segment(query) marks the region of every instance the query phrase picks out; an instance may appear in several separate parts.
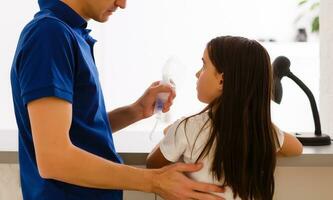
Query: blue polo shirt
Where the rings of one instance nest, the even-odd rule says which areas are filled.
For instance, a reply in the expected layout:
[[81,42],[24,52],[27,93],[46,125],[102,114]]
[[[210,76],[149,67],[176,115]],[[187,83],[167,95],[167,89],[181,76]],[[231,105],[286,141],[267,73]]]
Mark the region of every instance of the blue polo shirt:
[[[39,0],[40,10],[26,26],[21,33],[12,66],[11,73],[12,94],[19,134],[19,159],[22,191],[24,200],[118,200],[122,199],[122,190],[93,189],[78,186],[50,179],[43,179],[39,174],[37,166],[29,118],[27,108],[27,104],[31,101],[45,97],[56,97],[71,103],[73,112],[72,123],[70,129],[70,139],[75,146],[111,161],[121,163],[121,159],[115,151],[110,125],[108,119],[93,53],[93,48],[95,41],[89,34],[86,21],[67,5],[57,0]],[[83,162],[81,167],[85,167]]]

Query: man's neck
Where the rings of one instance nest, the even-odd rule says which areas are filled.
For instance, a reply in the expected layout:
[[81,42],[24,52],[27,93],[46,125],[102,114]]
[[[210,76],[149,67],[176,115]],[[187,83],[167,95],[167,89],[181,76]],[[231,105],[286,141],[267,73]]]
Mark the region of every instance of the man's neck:
[[90,19],[84,11],[85,9],[84,10],[84,5],[82,5],[82,1],[72,0],[59,0],[61,1],[67,5],[71,8],[78,14],[87,21]]

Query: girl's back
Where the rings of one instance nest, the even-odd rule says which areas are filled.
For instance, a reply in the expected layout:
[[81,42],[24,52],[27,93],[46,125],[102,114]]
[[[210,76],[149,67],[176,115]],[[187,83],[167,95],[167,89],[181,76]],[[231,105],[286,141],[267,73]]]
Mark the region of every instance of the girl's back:
[[[165,158],[172,162],[176,162],[181,161],[187,163],[195,163],[197,159],[200,155],[203,149],[209,138],[210,132],[210,122],[209,117],[207,111],[198,115],[196,115],[188,119],[186,122],[181,119],[177,121],[173,124],[166,130],[166,134],[165,138],[161,141],[160,145],[160,149]],[[216,180],[213,175],[211,171],[211,164],[214,157],[213,152],[210,152],[206,157],[202,158],[199,162],[203,163],[203,168],[199,171],[188,174],[187,175],[193,179],[200,182],[211,183],[219,185],[223,185],[223,180]],[[234,198],[233,193],[230,187],[227,186],[225,187],[226,191],[222,194],[216,194],[223,197],[227,200],[239,199],[241,198]],[[282,146],[284,136],[283,132],[277,130],[279,142]]]

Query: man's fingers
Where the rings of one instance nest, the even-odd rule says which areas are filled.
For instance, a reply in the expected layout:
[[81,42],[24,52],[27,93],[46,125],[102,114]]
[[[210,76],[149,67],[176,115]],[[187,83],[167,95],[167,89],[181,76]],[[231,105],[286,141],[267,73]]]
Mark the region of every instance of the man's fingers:
[[191,195],[191,199],[200,200],[226,200],[223,198],[213,194],[205,193],[194,191]]
[[160,84],[160,81],[156,81],[152,83],[151,86],[152,87],[154,87]]
[[195,172],[201,169],[203,165],[201,164],[203,163],[192,164],[178,163],[173,166],[173,167],[176,171],[181,172]]
[[155,85],[151,87],[151,90],[156,93],[164,92],[168,92],[171,93],[175,90],[169,85],[160,84],[156,85]]
[[155,94],[163,92],[171,93],[170,94],[167,101],[169,102],[173,102],[172,101],[176,96],[175,88],[171,85],[160,84],[160,81],[157,81],[153,83],[152,84],[149,89],[151,93]]
[[168,101],[171,101],[171,103],[176,96],[176,92],[174,88],[172,88],[171,94],[169,96]]
[[167,102],[169,101],[165,102],[164,106],[163,107],[163,111],[162,109],[163,113],[165,113],[169,111],[171,106],[172,106],[172,102]]
[[[202,183],[190,180],[191,181],[192,189],[197,191],[205,193],[210,192],[214,192],[221,193],[225,191],[226,190],[222,187],[214,184]],[[201,169],[203,165],[202,163],[190,164],[180,163],[176,163],[178,164],[174,165],[174,169],[179,172],[193,172],[197,171]]]
[[[167,190],[164,196],[165,199],[184,199],[205,200],[225,200],[221,197],[217,196],[214,192],[219,193],[224,192],[223,188],[216,185],[212,184],[199,183],[191,180],[182,173],[187,172],[194,172],[199,170],[203,167],[202,163],[192,164],[180,163],[175,164],[171,165],[161,168],[163,169],[160,170],[165,172],[162,177],[168,177],[167,182],[169,182],[167,186],[173,185],[175,187],[173,192],[169,194]],[[163,189],[166,187],[160,187]],[[170,183],[171,180],[171,184]]]
[[212,192],[221,193],[225,192],[225,191],[224,187],[213,184],[205,183],[201,183],[193,181],[192,186],[193,184],[193,189],[200,192]]

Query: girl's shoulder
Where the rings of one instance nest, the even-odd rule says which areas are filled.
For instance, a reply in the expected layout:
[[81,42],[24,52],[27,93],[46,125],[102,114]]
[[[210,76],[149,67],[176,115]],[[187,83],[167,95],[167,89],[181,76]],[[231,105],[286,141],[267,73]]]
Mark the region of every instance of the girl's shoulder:
[[176,121],[173,125],[173,131],[176,132],[185,138],[186,138],[187,142],[191,144],[198,138],[199,134],[205,136],[203,137],[207,137],[204,135],[209,135],[204,133],[209,132],[210,128],[210,121],[209,116],[207,112],[205,112],[200,114],[188,117],[184,117]]
[[189,122],[191,123],[198,124],[203,124],[207,122],[208,120],[209,122],[209,117],[208,112],[203,112],[203,113],[195,115],[189,118]]
[[179,126],[183,127],[186,131],[193,131],[199,129],[200,129],[205,126],[209,125],[209,116],[207,112],[203,112],[203,113],[188,117],[184,117],[178,120]]

